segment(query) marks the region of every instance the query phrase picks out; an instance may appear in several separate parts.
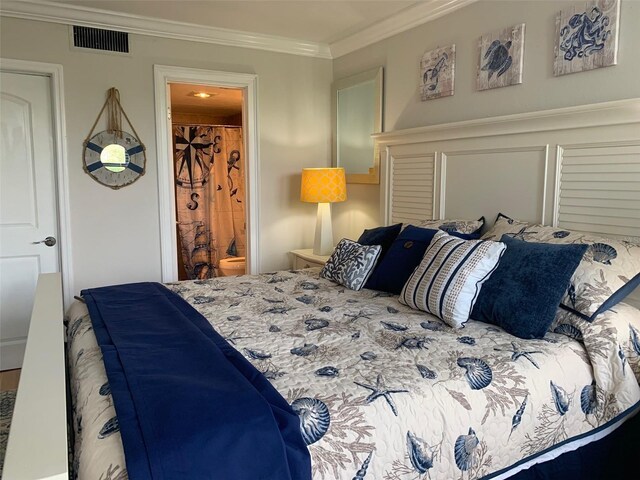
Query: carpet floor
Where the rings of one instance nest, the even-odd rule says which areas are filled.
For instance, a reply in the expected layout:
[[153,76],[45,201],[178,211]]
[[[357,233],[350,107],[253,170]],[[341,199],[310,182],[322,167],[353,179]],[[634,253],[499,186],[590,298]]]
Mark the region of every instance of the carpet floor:
[[0,392],[0,479],[2,476],[2,471],[9,433],[16,395],[17,390],[8,390]]

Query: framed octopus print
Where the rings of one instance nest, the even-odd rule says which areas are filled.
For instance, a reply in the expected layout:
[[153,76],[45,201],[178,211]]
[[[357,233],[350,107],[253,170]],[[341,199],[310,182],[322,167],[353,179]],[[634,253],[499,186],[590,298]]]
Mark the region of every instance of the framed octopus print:
[[499,31],[484,35],[479,39],[479,61],[477,73],[477,90],[485,90],[523,83],[524,44],[525,24],[520,24]]
[[554,75],[557,76],[611,66],[617,64],[618,39],[620,8],[620,0],[595,0],[561,10],[556,17],[556,37],[554,69]]
[[454,95],[455,55],[455,44],[434,49],[426,52],[423,56],[420,63],[420,92],[422,101]]

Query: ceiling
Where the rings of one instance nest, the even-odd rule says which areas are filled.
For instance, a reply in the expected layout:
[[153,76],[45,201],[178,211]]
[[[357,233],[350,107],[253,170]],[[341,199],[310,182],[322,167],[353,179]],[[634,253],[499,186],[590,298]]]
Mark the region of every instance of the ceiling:
[[117,30],[135,34],[263,50],[328,59],[334,59],[449,14],[478,0],[255,0],[0,0],[0,16],[63,24]]
[[[186,84],[170,84],[171,96],[171,107],[175,111],[194,113],[212,113],[214,110],[216,115],[227,116],[237,114],[242,112],[243,91],[239,89],[214,87],[210,86],[201,86]],[[212,95],[208,98],[200,98],[192,95],[193,92],[204,92]]]
[[76,6],[113,11],[121,13],[194,24],[276,36],[325,44],[330,44],[348,37],[422,2],[414,0],[366,0],[350,1],[328,0],[296,0],[292,1],[248,0],[222,1],[214,0],[53,0],[57,3],[64,3]]

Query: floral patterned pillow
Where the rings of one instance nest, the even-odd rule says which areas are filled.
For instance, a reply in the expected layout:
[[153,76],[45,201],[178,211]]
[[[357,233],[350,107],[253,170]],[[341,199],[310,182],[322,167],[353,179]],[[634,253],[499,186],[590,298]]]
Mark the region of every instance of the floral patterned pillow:
[[437,220],[425,220],[414,226],[422,228],[435,229],[439,229],[448,233],[479,234],[485,223],[485,219],[484,216],[479,219],[470,221],[470,220],[449,219]]
[[374,269],[381,252],[381,245],[366,246],[347,239],[342,239],[338,244],[321,271],[320,276],[335,282],[353,290],[361,290]]
[[560,305],[564,309],[573,313],[588,321],[592,321],[598,315],[609,309],[621,301],[640,285],[640,245],[622,240],[609,239],[590,234],[540,225],[536,225],[512,219],[500,213],[495,224],[482,238],[488,240],[499,240],[503,234],[525,241],[562,244],[588,244],[589,247],[571,279],[569,287]]

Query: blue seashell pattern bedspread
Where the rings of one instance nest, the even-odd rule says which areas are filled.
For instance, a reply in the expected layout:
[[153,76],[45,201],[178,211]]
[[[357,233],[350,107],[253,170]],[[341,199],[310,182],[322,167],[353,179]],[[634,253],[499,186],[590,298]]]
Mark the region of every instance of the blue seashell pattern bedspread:
[[[637,408],[640,401],[640,312],[622,303],[590,323],[570,325],[562,315],[543,340],[520,340],[494,326],[471,321],[461,330],[453,330],[433,316],[402,306],[395,296],[371,290],[351,291],[319,277],[317,269],[298,271],[175,283],[166,285],[203,314],[220,334],[266,376],[300,417],[301,433],[311,453],[314,479],[385,480],[480,478],[494,474],[565,441],[606,426]],[[74,417],[76,478],[84,479],[126,479],[126,469],[118,422],[101,357],[85,305],[78,302],[68,312],[69,363]]]

